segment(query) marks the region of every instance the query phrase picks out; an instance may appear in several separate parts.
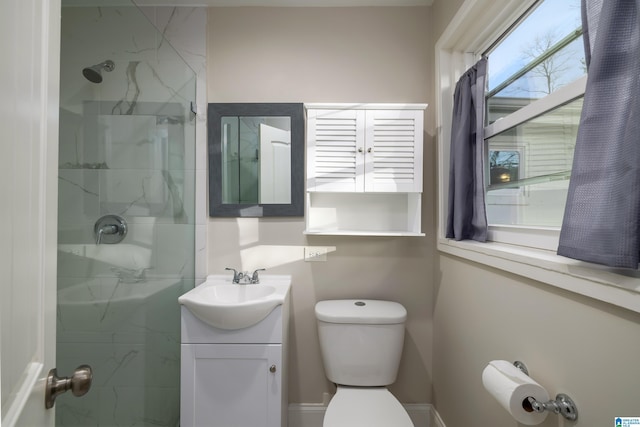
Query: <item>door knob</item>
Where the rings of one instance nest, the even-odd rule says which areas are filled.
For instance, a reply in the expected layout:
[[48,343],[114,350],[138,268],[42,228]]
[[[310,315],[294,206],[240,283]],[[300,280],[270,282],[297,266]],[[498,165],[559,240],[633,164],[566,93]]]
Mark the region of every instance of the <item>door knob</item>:
[[88,392],[91,386],[92,380],[92,368],[88,365],[82,365],[77,367],[71,377],[57,377],[57,369],[51,369],[48,374],[45,392],[45,408],[49,409],[53,407],[57,396],[71,389],[73,396],[80,397]]

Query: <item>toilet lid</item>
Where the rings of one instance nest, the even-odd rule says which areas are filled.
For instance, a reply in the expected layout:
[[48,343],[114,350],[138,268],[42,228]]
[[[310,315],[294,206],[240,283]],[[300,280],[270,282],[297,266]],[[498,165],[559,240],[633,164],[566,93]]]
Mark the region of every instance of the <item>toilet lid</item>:
[[405,410],[398,400],[384,387],[369,388],[361,387],[345,387],[339,386],[326,411],[322,427],[415,427]]

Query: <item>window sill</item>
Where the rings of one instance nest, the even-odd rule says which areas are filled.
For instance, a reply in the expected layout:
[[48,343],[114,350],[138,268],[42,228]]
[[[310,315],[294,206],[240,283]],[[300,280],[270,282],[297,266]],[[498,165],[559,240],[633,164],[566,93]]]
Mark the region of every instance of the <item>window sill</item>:
[[554,251],[541,250],[506,244],[492,242],[484,243],[469,241],[457,241],[440,238],[437,245],[439,251],[545,283],[549,285],[602,301],[636,312],[640,313],[640,270],[630,270],[614,269],[574,260],[556,255]]

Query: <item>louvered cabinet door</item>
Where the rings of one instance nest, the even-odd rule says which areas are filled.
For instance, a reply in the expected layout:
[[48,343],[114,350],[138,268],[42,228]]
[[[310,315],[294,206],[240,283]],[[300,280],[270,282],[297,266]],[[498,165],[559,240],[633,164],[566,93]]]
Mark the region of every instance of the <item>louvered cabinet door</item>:
[[422,192],[423,134],[423,110],[367,110],[366,115],[366,147],[364,155],[366,160],[365,167],[365,192]]
[[339,110],[309,109],[307,120],[307,191],[354,192],[364,192],[364,183],[365,141],[365,110]]

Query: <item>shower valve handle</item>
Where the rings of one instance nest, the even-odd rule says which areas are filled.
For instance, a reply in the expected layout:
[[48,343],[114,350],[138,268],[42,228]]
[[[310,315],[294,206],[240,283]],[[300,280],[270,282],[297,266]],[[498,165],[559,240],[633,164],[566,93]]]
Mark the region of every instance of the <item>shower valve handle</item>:
[[94,231],[96,238],[96,246],[104,243],[111,244],[118,243],[123,240],[127,233],[127,224],[124,218],[118,215],[106,215],[97,220],[94,227]]

